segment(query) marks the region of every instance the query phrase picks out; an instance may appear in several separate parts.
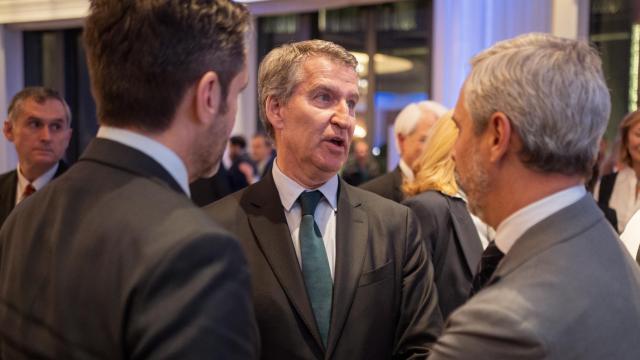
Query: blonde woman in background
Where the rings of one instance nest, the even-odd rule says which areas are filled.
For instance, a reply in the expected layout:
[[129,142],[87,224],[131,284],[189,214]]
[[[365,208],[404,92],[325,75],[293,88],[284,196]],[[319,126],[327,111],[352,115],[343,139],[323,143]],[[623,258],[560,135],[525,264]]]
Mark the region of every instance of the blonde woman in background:
[[432,129],[424,151],[414,165],[415,180],[404,185],[403,189],[406,199],[403,203],[412,209],[420,221],[423,237],[432,257],[434,266],[434,276],[438,292],[439,304],[444,320],[454,310],[465,302],[469,295],[472,280],[486,243],[482,241],[479,232],[485,236],[490,229],[478,219],[477,226],[467,208],[465,200],[456,183],[454,170],[455,166],[451,153],[458,135],[458,130],[451,117],[450,111],[438,120]]

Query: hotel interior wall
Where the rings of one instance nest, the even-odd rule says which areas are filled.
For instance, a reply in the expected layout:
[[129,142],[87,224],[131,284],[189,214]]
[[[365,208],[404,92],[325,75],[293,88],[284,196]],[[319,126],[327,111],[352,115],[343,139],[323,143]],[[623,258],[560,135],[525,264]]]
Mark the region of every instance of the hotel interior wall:
[[[589,0],[434,0],[433,59],[433,99],[450,107],[454,106],[460,87],[468,72],[468,60],[474,54],[497,41],[523,33],[534,31],[547,32],[570,38],[586,38],[588,31]],[[88,10],[88,0],[29,0],[7,0],[0,3],[0,118],[5,119],[8,103],[12,96],[23,87],[22,30],[46,30],[79,27]],[[384,0],[310,0],[303,2],[287,0],[270,0],[249,4],[253,14],[260,15],[309,11],[320,8],[349,6],[388,2]],[[250,74],[250,84],[239,100],[239,109],[234,133],[250,136],[255,132],[256,116],[256,34],[250,34],[248,54]],[[17,159],[13,146],[1,136],[0,141],[0,172],[8,171],[16,166]]]

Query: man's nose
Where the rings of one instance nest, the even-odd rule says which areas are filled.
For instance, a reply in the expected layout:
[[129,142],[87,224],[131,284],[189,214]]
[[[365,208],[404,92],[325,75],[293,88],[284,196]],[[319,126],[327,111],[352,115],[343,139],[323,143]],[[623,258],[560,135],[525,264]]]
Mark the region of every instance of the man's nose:
[[39,133],[40,135],[40,140],[43,141],[50,141],[51,139],[51,134],[50,130],[47,126],[43,126],[40,131]]
[[342,128],[346,128],[350,126],[355,120],[354,116],[351,115],[350,109],[346,101],[337,104],[336,107],[335,112],[332,117],[332,122]]

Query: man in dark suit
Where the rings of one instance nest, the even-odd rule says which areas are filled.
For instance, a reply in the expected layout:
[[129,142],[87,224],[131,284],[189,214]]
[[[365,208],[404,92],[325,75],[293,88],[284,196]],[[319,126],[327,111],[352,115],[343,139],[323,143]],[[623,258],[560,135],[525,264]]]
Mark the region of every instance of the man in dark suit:
[[223,199],[206,208],[209,214],[238,236],[247,255],[252,276],[253,298],[261,339],[262,359],[379,359],[420,357],[425,355],[441,324],[429,256],[421,239],[415,218],[408,208],[349,185],[338,177],[337,173],[346,160],[355,125],[355,106],[359,99],[355,58],[342,47],[326,41],[312,40],[282,46],[271,51],[261,63],[259,71],[259,104],[266,128],[274,138],[278,154],[270,174],[256,184]]
[[258,180],[265,177],[269,173],[270,173],[275,156],[275,152],[272,141],[266,134],[258,133],[251,138],[251,158],[255,164],[257,169],[257,174],[256,179]]
[[434,101],[422,101],[416,103],[412,103],[405,107],[397,116],[394,123],[394,131],[396,147],[400,157],[398,165],[393,171],[385,174],[363,184],[359,187],[400,203],[405,198],[401,188],[404,181],[413,181],[414,177],[413,170],[414,163],[423,152],[431,128],[439,118],[445,114],[447,110],[444,106]]
[[68,106],[63,98],[55,90],[43,87],[27,87],[16,94],[11,101],[8,110],[8,117],[4,124],[3,132],[8,141],[14,143],[18,159],[18,164],[17,168],[4,174],[0,175],[0,227],[4,222],[6,218],[16,205],[36,191],[41,189],[53,179],[63,173],[67,167],[62,159],[68,146],[71,135],[71,114]]
[[459,129],[459,136],[453,152],[459,179],[467,195],[471,209],[496,230],[495,241],[489,244],[482,255],[479,268],[472,282],[472,297],[449,317],[443,334],[433,348],[432,359],[637,359],[640,328],[640,270],[583,185],[597,156],[599,140],[606,128],[610,110],[610,99],[597,52],[585,43],[544,34],[529,34],[498,43],[471,59],[472,69],[462,88],[453,117]]
[[236,115],[237,96],[248,80],[244,52],[244,39],[249,17],[246,7],[224,0],[212,0],[186,6],[174,1],[94,1],[84,29],[85,47],[101,128],[79,161],[62,176],[24,201],[8,218],[0,233],[0,359],[44,358],[75,359],[250,359],[258,356],[258,335],[250,296],[249,273],[238,242],[191,203],[187,196],[189,180],[213,173],[218,166]]

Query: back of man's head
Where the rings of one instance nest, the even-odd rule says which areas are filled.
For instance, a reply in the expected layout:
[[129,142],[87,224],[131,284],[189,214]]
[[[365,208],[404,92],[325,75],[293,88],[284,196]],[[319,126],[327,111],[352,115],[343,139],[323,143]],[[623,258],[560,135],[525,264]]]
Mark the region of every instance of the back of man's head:
[[610,95],[604,79],[599,54],[586,43],[545,34],[530,34],[500,42],[474,57],[471,62],[472,69],[463,89],[466,107],[474,122],[475,133],[480,133],[485,129],[490,116],[496,112],[503,112],[509,119],[522,142],[522,148],[517,156],[528,167],[537,171],[573,175],[589,174],[597,154],[599,141],[606,127],[610,111]]
[[[227,0],[180,1],[176,0],[92,0],[90,14],[87,18],[84,31],[84,38],[93,91],[101,124],[117,127],[135,128],[149,132],[160,132],[168,128],[187,89],[208,71],[216,72],[221,86],[222,100],[225,100],[230,82],[243,68],[245,62],[244,45],[244,34],[248,25],[249,15],[246,7]],[[221,101],[221,112],[225,111],[226,101]]]

